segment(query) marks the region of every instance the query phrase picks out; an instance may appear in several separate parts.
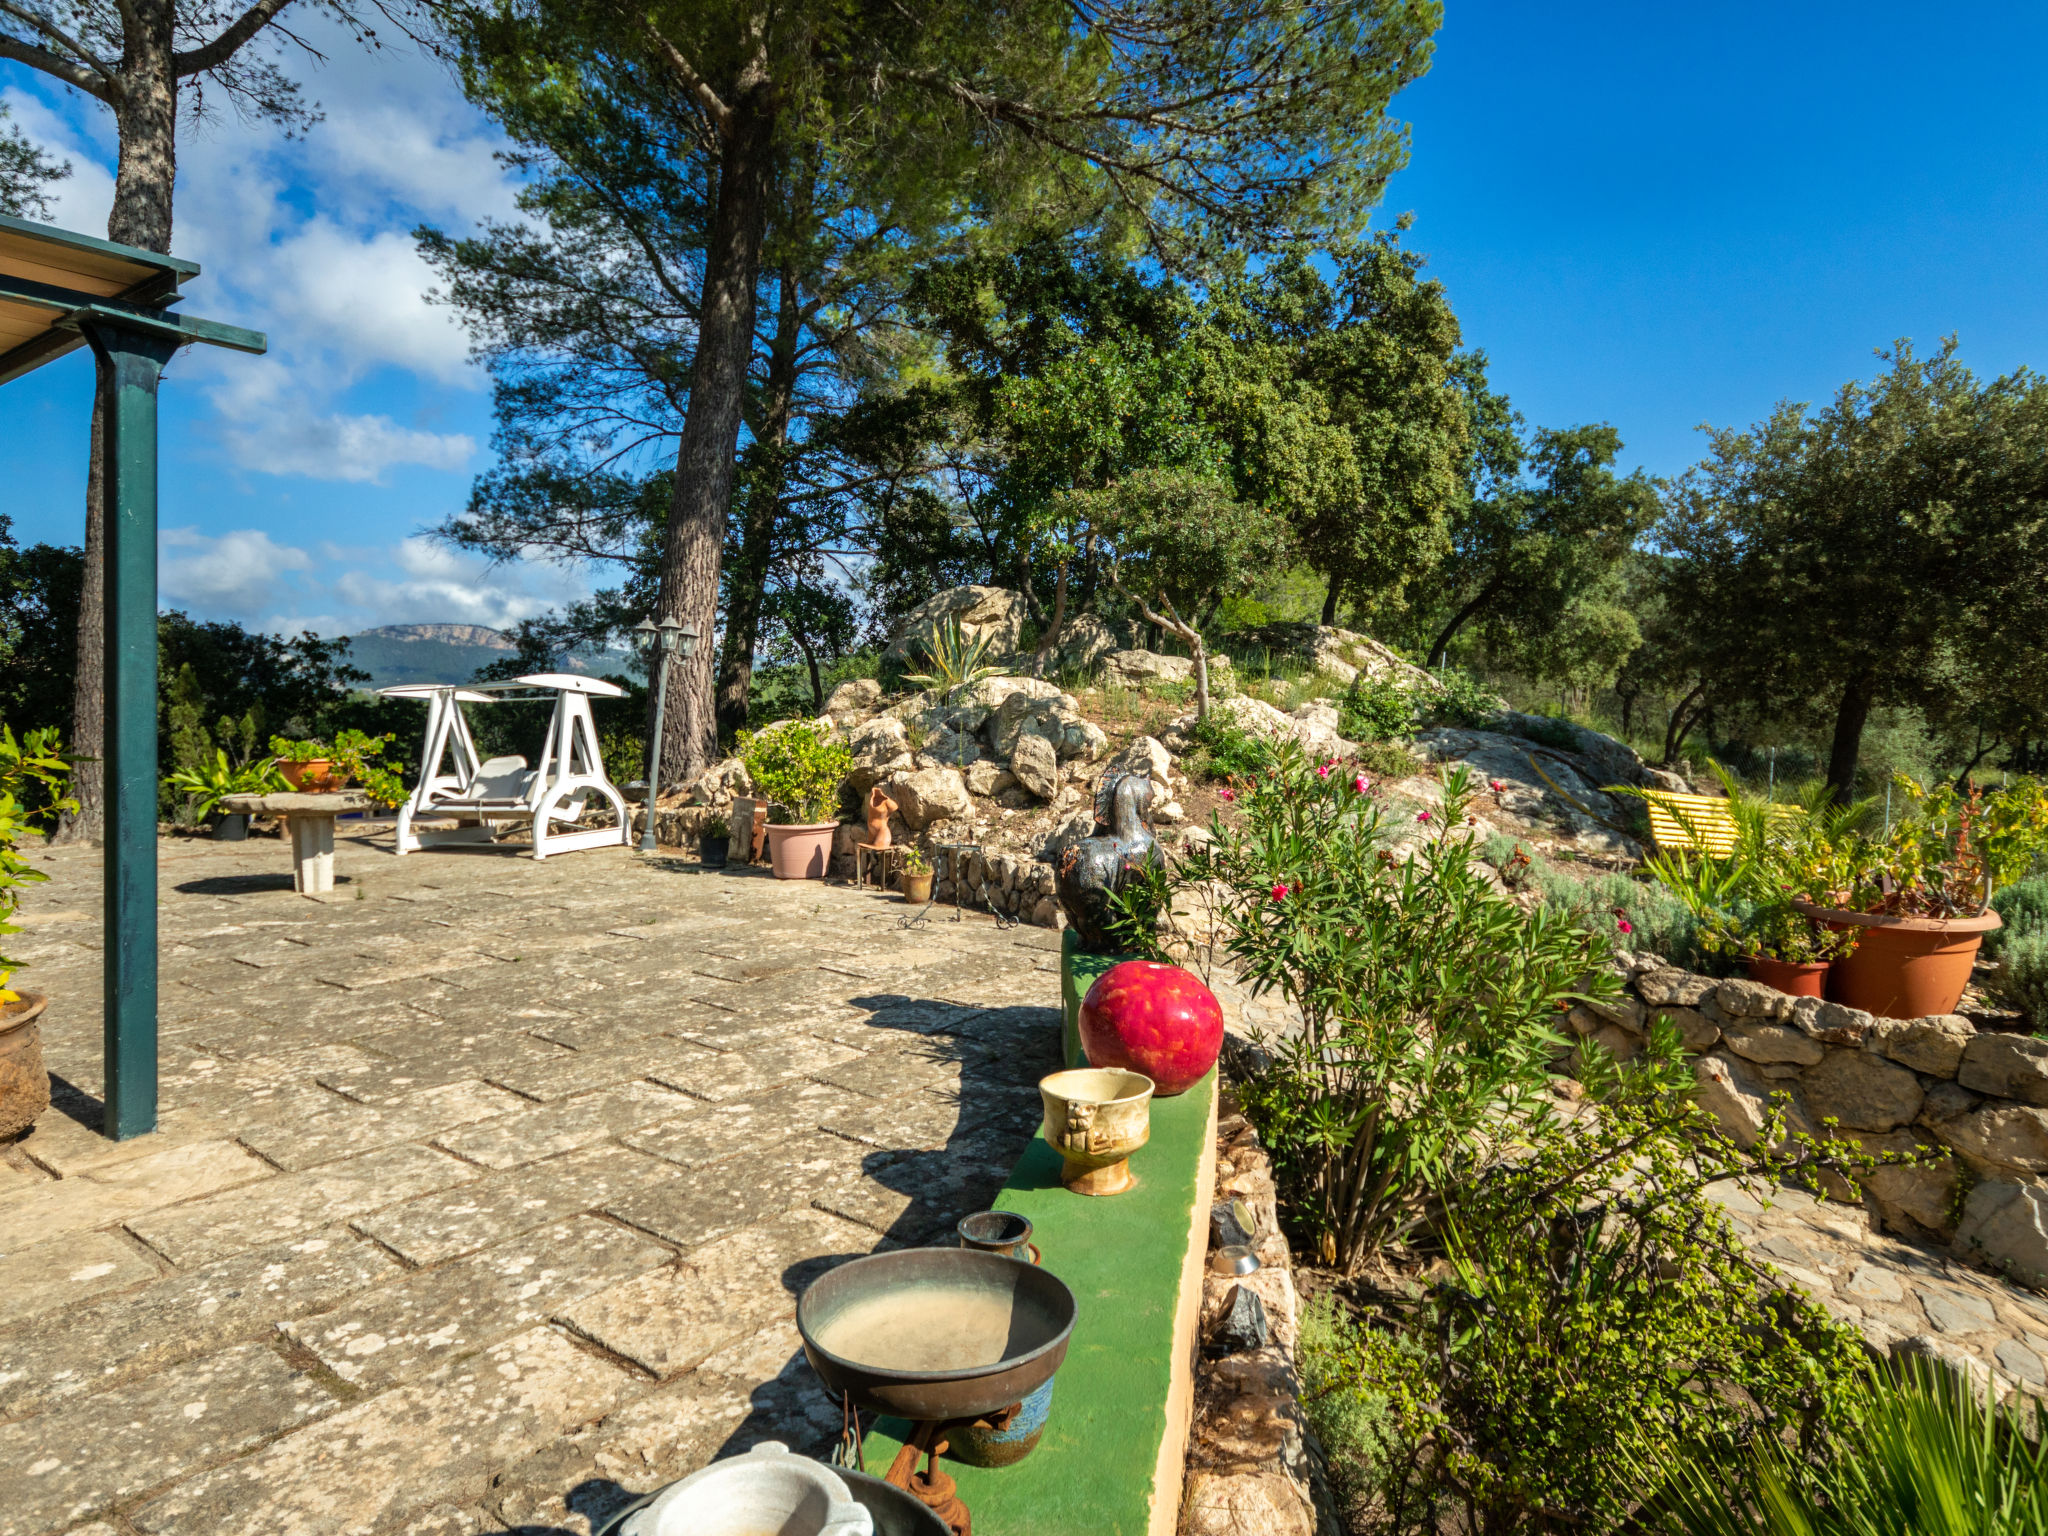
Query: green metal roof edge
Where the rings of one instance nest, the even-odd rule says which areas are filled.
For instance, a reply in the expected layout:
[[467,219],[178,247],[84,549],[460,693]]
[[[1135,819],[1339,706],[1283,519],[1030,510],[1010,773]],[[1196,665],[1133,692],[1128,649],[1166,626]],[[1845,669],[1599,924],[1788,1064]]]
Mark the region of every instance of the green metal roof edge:
[[200,274],[201,268],[198,263],[117,243],[19,217],[0,214],[0,229],[61,247],[100,254],[151,266],[163,271],[178,274],[180,280]]

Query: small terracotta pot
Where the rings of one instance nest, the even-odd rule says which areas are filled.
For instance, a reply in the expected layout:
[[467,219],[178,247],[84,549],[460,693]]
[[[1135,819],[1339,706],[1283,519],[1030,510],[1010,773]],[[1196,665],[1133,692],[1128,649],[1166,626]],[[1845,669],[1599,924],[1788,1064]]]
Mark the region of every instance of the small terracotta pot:
[[350,775],[334,771],[332,760],[322,759],[294,762],[278,759],[276,765],[294,792],[305,793],[337,793],[346,786]]
[[838,822],[833,821],[806,825],[769,825],[766,830],[771,871],[777,879],[822,879],[827,872]]
[[29,1129],[50,1104],[50,1080],[43,1058],[39,1021],[49,1002],[46,995],[23,992],[17,1000],[0,1009],[0,1141],[8,1140]]
[[930,900],[933,881],[933,871],[928,870],[921,872],[902,871],[900,877],[905,902],[922,904]]
[[1831,967],[1831,962],[1796,963],[1784,961],[1758,954],[1747,959],[1747,967],[1750,978],[1789,996],[1819,998],[1824,996],[1824,984]]
[[1953,1013],[1968,981],[1984,934],[2004,926],[1995,910],[1973,917],[1947,919],[1887,916],[1823,908],[1799,900],[1794,908],[1833,929],[1857,928],[1863,931],[1854,951],[1829,969],[1826,995],[1832,1000],[1882,1017],[1914,1018]]

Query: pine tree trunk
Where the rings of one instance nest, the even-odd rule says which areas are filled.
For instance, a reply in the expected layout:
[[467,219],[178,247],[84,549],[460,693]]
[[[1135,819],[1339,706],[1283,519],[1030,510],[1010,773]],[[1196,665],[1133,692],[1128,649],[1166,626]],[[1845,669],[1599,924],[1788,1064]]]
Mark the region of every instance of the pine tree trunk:
[[717,717],[713,678],[720,575],[755,320],[755,292],[772,174],[773,111],[765,82],[738,97],[721,161],[716,211],[706,255],[697,346],[691,370],[690,397],[679,449],[660,582],[660,610],[695,627],[702,638],[693,657],[673,668],[662,749],[661,780],[679,786],[689,783],[716,757]]
[[1321,624],[1326,627],[1333,627],[1336,622],[1341,583],[1337,577],[1332,576],[1327,591],[1322,611]]
[[[109,240],[162,254],[170,251],[176,160],[176,82],[173,66],[172,0],[134,0],[128,9],[120,73],[126,95],[114,106],[119,144],[117,181],[107,229]],[[82,758],[71,783],[80,808],[64,821],[55,841],[98,842],[104,829],[104,558],[103,396],[96,387],[91,432],[77,652],[69,749]]]
[[753,662],[759,642],[760,619],[785,475],[782,454],[786,448],[797,375],[796,357],[801,334],[801,313],[796,275],[786,268],[781,274],[776,331],[770,345],[766,415],[757,436],[765,451],[762,480],[750,494],[737,562],[727,584],[726,622],[717,687],[717,717],[720,739],[728,741],[747,727]]

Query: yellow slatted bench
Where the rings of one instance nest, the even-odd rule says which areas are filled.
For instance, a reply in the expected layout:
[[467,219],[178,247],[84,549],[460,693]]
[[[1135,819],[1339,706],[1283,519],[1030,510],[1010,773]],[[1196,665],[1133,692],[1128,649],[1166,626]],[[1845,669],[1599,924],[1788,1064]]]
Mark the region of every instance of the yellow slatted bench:
[[[1701,851],[1715,855],[1725,855],[1734,848],[1736,830],[1726,799],[1710,796],[1659,791],[1645,793],[1653,840],[1660,849]],[[1772,806],[1771,814],[1778,817],[1794,817],[1801,813],[1796,805]]]

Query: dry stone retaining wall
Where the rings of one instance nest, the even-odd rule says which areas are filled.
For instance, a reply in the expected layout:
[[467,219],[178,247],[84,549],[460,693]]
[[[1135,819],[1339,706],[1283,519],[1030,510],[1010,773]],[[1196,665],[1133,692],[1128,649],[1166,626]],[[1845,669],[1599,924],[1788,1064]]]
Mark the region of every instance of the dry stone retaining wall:
[[1692,1054],[1701,1101],[1745,1147],[1757,1141],[1775,1094],[1784,1094],[1788,1129],[1847,1138],[1872,1151],[1920,1153],[1922,1162],[1882,1169],[1839,1195],[1861,1199],[1884,1229],[1910,1240],[1935,1243],[2024,1287],[2048,1289],[2048,1039],[1981,1030],[1960,1014],[1897,1021],[1810,997],[1795,999],[1748,979],[1721,980],[1676,969],[1655,955],[1620,957],[1627,990],[1617,1001],[1578,1006],[1567,1017],[1572,1030],[1626,1059],[1638,1053],[1655,1018],[1669,1019]]

